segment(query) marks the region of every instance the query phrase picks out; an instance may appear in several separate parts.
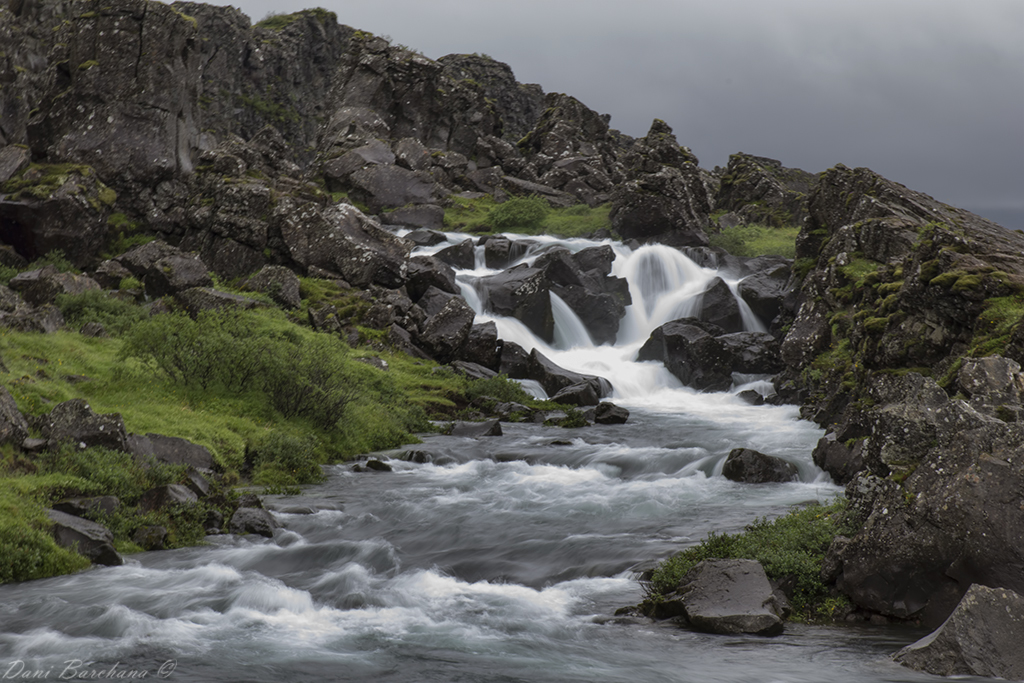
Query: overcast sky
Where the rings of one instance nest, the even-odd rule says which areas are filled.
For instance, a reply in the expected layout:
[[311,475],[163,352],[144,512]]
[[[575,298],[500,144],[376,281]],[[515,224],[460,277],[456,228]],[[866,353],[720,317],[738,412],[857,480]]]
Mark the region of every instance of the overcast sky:
[[784,165],[818,173],[837,163],[866,167],[947,203],[969,209],[1010,227],[1024,229],[1024,0],[684,0],[345,0],[297,1],[246,0],[233,3],[256,22],[268,13],[322,6],[335,12],[341,23],[389,37],[434,59],[449,53],[485,53],[510,65],[519,81],[540,84],[546,92],[566,92],[599,112],[612,115],[611,125],[632,136],[644,136],[653,118],[664,118],[707,169],[726,164],[730,153],[741,152],[781,159]]

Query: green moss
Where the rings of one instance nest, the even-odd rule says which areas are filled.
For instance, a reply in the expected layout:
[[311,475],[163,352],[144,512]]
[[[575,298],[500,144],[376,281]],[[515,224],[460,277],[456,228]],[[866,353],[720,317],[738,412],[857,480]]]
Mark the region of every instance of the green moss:
[[467,199],[455,196],[450,197],[450,206],[445,210],[444,224],[447,229],[474,233],[507,232],[532,235],[545,234],[563,237],[578,237],[588,235],[602,229],[610,229],[610,204],[592,208],[582,204],[563,208],[550,208],[542,198],[517,198],[498,205],[490,195],[477,199]]
[[853,532],[845,518],[846,500],[840,498],[828,506],[813,505],[793,511],[771,522],[765,518],[755,521],[739,534],[711,534],[698,545],[686,549],[661,563],[652,573],[645,587],[648,602],[672,593],[686,573],[702,560],[744,558],[760,561],[770,579],[793,578],[796,583],[792,598],[793,619],[827,618],[832,615],[829,607],[830,587],[822,583],[820,575],[824,555],[835,536]]
[[723,249],[734,256],[751,257],[765,255],[777,255],[789,258],[795,258],[796,242],[800,229],[795,226],[774,227],[761,225],[740,225],[729,228],[724,228],[709,237],[712,246]]
[[79,64],[78,69],[81,71],[86,71],[90,69],[99,65],[99,62],[95,60],[87,60]]

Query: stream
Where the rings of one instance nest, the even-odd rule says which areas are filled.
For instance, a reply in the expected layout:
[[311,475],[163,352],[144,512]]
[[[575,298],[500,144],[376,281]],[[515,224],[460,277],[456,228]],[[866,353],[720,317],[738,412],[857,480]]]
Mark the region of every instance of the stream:
[[[503,423],[504,436],[475,439],[426,434],[414,449],[435,455],[434,465],[397,460],[404,449],[388,453],[394,472],[355,472],[346,464],[326,467],[327,480],[294,497],[265,497],[283,527],[273,538],[213,536],[201,547],[132,555],[123,567],[99,567],[71,576],[0,586],[0,680],[125,677],[130,673],[175,681],[463,681],[529,682],[696,681],[942,681],[891,662],[888,655],[925,634],[917,628],[874,626],[814,626],[789,623],[777,638],[708,635],[652,623],[622,623],[611,618],[615,610],[643,599],[634,570],[716,532],[736,532],[759,517],[782,515],[794,505],[830,500],[842,492],[810,460],[821,431],[790,406],[751,406],[736,396],[743,389],[771,392],[765,377],[738,377],[729,392],[701,393],[684,387],[658,363],[632,361],[653,328],[692,311],[704,287],[717,273],[666,247],[627,248],[616,243],[613,273],[629,280],[634,304],[627,311],[616,345],[595,346],[572,311],[555,301],[556,343],[545,344],[517,321],[485,312],[472,282],[491,272],[482,266],[457,274],[478,321],[495,320],[501,337],[540,351],[564,368],[607,377],[616,389],[610,400],[631,410],[627,424],[570,429]],[[719,475],[726,455],[737,447],[750,447],[796,464],[800,481],[766,485],[736,484]],[[530,238],[536,243],[526,262],[551,243],[574,250],[609,242]],[[744,319],[748,330],[762,325],[747,309]]]

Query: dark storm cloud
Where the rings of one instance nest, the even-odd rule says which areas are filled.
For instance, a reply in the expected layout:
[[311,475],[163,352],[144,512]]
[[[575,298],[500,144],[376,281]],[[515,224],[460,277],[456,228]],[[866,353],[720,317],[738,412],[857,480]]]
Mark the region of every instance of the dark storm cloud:
[[[710,3],[675,0],[521,0],[517,3],[459,0],[320,0],[343,23],[384,35],[434,58],[453,52],[482,52],[509,63],[520,81],[539,83],[545,90],[571,93],[592,108],[612,115],[612,125],[633,136],[644,135],[654,117],[665,119],[708,168],[726,163],[729,153],[740,151],[778,158],[785,164],[817,172],[837,163],[869,167],[894,180],[952,203],[1024,228],[1024,2],[1017,0],[897,0],[848,2],[817,0],[726,0]],[[295,11],[307,5],[248,0],[239,5],[256,22],[269,11]]]

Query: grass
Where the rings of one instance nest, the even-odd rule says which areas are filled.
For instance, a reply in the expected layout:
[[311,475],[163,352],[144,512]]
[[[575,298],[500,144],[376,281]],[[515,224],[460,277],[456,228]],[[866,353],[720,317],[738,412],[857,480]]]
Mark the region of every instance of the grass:
[[821,580],[820,572],[825,553],[835,536],[849,533],[844,517],[846,499],[838,499],[829,505],[816,504],[795,510],[784,516],[771,521],[766,518],[758,519],[739,534],[711,534],[697,545],[682,551],[662,562],[652,573],[645,585],[646,603],[657,602],[675,590],[686,573],[702,560],[742,558],[760,561],[770,580],[789,578],[796,583],[791,600],[793,619],[810,620],[830,617],[837,604],[829,589]]
[[542,198],[528,197],[511,199],[503,204],[497,204],[490,195],[477,199],[469,199],[453,196],[451,206],[445,210],[444,224],[447,229],[480,234],[484,233],[505,232],[532,235],[546,234],[566,238],[587,236],[598,230],[611,228],[609,215],[611,208],[610,204],[592,208],[583,204],[562,208],[550,208]]
[[778,228],[759,225],[739,225],[728,228],[724,228],[709,237],[712,246],[723,249],[734,256],[753,257],[767,255],[776,255],[795,259],[796,238],[800,231],[799,227],[791,226]]

